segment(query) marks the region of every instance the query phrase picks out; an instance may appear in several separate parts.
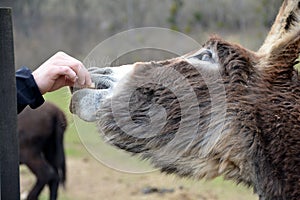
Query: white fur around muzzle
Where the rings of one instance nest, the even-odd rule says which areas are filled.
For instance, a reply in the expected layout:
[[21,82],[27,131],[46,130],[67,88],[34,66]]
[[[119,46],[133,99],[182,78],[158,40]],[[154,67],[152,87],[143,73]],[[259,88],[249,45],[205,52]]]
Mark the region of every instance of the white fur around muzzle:
[[121,65],[123,66],[116,67],[98,68],[94,67],[88,69],[91,75],[92,81],[95,85],[95,89],[90,89],[86,88],[78,90],[73,93],[72,98],[70,109],[72,113],[77,115],[80,118],[88,122],[93,122],[97,120],[96,114],[100,107],[102,101],[112,96],[116,90],[116,86],[123,81],[127,79],[125,78],[131,75],[129,74],[133,71],[134,65]]

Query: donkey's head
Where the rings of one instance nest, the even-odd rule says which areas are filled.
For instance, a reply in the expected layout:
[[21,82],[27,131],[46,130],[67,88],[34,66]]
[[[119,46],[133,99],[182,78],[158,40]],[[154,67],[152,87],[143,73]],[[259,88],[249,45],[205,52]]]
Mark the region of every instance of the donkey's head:
[[[288,200],[300,195],[299,168],[295,168],[300,162],[299,158],[300,152],[300,104],[300,80],[297,72],[292,68],[300,51],[300,20],[299,1],[285,0],[272,29],[264,44],[258,52],[252,52],[238,45],[227,42],[217,37],[210,38],[201,49],[173,59],[154,62],[141,62],[130,65],[106,68],[89,68],[96,89],[82,89],[74,92],[72,98],[71,111],[86,121],[97,121],[99,130],[107,141],[117,147],[141,156],[145,159],[150,159],[155,166],[168,173],[175,173],[181,176],[200,178],[213,178],[221,174],[228,178],[254,186],[257,192],[266,199],[285,196]],[[293,163],[294,167],[290,168],[288,163]],[[292,184],[285,184],[288,180]]]

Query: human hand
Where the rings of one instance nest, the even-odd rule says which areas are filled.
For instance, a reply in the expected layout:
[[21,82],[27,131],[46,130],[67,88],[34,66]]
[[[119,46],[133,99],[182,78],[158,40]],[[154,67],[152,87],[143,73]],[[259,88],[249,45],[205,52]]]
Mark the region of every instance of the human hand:
[[92,84],[90,76],[87,70],[82,63],[78,60],[70,56],[63,52],[58,52],[46,61],[32,73],[33,76],[38,86],[41,93],[42,94],[53,91],[65,86],[73,86],[75,83],[82,87],[89,86]]

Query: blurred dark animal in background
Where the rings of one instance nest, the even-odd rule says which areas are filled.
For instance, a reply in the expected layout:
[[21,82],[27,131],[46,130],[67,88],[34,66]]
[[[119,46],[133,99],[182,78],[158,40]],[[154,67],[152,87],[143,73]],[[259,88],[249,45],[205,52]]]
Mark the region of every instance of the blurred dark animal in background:
[[50,200],[55,200],[57,197],[59,182],[64,184],[66,179],[66,168],[64,147],[63,140],[65,129],[66,131],[67,123],[66,118],[62,110],[61,110],[56,106],[46,101],[42,106],[34,110],[28,107],[18,115],[18,129],[20,148],[20,164],[25,164],[33,172],[37,179],[37,181],[28,195],[27,199],[30,200],[38,199],[38,197],[45,185],[48,185],[50,190]]

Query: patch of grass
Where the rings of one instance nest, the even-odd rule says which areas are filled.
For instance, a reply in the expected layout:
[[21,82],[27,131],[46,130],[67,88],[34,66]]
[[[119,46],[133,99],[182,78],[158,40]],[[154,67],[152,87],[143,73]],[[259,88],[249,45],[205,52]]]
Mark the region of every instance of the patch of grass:
[[294,65],[294,69],[298,72],[299,75],[300,73],[300,53],[298,58],[297,58],[295,63],[297,63]]
[[[44,190],[39,197],[39,200],[49,200],[49,192],[48,190]],[[64,194],[63,192],[59,192],[58,196],[60,197],[57,199],[62,200],[75,200],[73,197],[71,198],[65,195]]]

